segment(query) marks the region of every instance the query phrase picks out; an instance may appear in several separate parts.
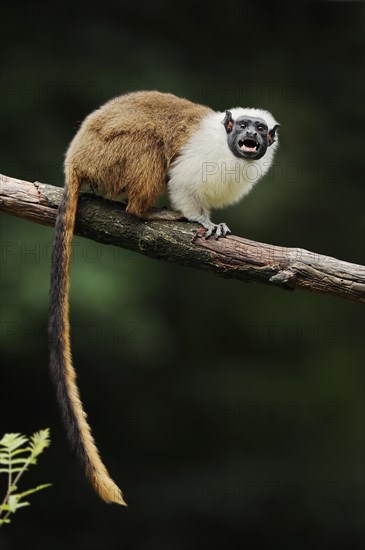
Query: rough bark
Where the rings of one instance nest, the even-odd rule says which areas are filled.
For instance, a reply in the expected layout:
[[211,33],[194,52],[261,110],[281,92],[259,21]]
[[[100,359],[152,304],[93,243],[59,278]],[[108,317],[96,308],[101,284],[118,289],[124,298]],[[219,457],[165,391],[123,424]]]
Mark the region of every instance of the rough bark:
[[[129,249],[157,259],[170,261],[213,272],[220,276],[258,283],[265,283],[287,289],[299,288],[333,295],[359,302],[365,302],[365,267],[297,248],[287,248],[257,242],[231,235],[217,241],[213,239],[194,238],[198,229],[198,225],[186,222],[158,221],[145,222],[136,219],[126,213],[123,204],[106,200],[100,197],[82,193],[80,197],[75,233],[96,241]],[[54,225],[62,192],[61,188],[37,182],[33,183],[0,175],[0,209],[10,214],[45,225]]]

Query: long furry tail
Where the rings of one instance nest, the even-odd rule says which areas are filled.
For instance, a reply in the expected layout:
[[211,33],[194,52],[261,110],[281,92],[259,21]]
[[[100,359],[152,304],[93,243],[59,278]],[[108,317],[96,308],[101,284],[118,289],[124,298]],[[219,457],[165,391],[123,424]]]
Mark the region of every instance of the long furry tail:
[[58,400],[61,410],[63,420],[71,445],[76,451],[94,488],[104,501],[126,505],[120,490],[111,478],[100,457],[89,426],[87,420],[80,397],[76,381],[76,374],[72,362],[70,343],[69,310],[69,269],[72,243],[80,185],[77,175],[70,173],[59,208],[56,224],[51,267],[51,278],[49,312],[49,327],[50,365],[52,376],[56,386]]

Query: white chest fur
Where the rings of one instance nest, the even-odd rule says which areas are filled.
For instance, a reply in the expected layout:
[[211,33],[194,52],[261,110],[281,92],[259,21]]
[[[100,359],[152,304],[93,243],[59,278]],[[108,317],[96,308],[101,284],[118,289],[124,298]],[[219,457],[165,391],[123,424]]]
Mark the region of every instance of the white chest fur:
[[[259,160],[249,160],[239,158],[232,154],[228,146],[226,132],[222,122],[224,118],[224,113],[220,112],[209,113],[203,120],[201,124],[180,151],[180,154],[170,167],[168,188],[173,207],[183,212],[188,218],[194,203],[199,203],[204,209],[219,208],[236,202],[249,192],[253,186],[268,170],[272,162],[277,142],[268,148],[265,155]],[[270,113],[261,110],[236,108],[231,110],[233,117],[236,118],[243,115],[259,116],[265,119],[270,128],[276,123]]]

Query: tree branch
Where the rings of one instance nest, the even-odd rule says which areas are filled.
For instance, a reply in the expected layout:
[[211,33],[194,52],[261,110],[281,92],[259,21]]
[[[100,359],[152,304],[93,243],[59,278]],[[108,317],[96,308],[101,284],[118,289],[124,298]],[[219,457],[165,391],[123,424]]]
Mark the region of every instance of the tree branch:
[[[314,253],[298,248],[286,248],[252,241],[231,235],[220,240],[197,238],[192,242],[198,226],[187,222],[156,221],[150,222],[140,221],[126,213],[123,204],[106,200],[83,192],[80,196],[75,233],[96,241],[129,249],[159,259],[166,260],[210,271],[220,276],[258,283],[265,283],[287,289],[300,288],[333,295],[365,303],[365,267]],[[34,183],[0,175],[0,209],[10,214],[45,225],[54,225],[63,189],[46,184]]]

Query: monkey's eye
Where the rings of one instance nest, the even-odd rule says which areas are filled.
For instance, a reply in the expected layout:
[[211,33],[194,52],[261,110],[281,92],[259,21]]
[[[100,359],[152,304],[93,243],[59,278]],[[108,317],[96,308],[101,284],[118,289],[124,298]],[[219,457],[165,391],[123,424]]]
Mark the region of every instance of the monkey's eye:
[[244,129],[245,128],[247,127],[247,124],[243,122],[241,124],[240,122],[240,127]]
[[260,125],[257,127],[258,131],[263,132],[267,129],[262,125]]

